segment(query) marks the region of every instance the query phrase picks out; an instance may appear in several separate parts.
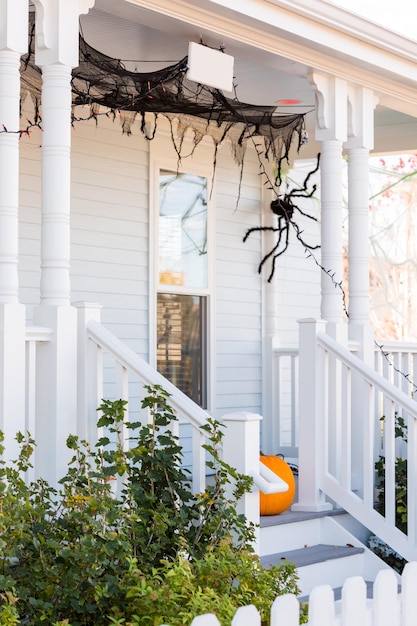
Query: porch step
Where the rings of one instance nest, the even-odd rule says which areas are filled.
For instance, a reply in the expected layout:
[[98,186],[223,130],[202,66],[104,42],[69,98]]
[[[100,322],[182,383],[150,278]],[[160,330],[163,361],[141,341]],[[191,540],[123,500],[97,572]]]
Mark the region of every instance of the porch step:
[[328,544],[315,545],[268,555],[261,556],[261,564],[267,568],[273,565],[278,565],[286,561],[296,564],[299,577],[299,583],[302,598],[307,596],[315,586],[328,584],[335,590],[341,588],[348,577],[363,574],[363,560],[364,548],[351,546],[340,546]]
[[340,546],[321,544],[313,546],[272,554],[261,557],[261,564],[266,568],[274,565],[278,565],[285,560],[292,562],[299,568],[336,559],[353,556],[357,554],[364,554],[364,548],[349,546]]
[[295,564],[299,578],[300,598],[306,600],[313,588],[319,585],[330,585],[337,601],[341,596],[341,588],[348,577],[361,576],[367,581],[368,597],[372,597],[373,582],[378,571],[388,566],[366,547],[366,529],[359,528],[345,511],[339,509],[325,512],[298,512],[287,511],[276,517],[262,517],[260,521],[260,557],[262,565],[266,567],[279,564],[286,560]]

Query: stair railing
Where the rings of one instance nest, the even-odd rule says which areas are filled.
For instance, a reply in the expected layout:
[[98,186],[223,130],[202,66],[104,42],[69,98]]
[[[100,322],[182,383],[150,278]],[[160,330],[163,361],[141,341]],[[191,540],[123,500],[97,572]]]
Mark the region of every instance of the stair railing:
[[[78,435],[93,443],[97,440],[97,409],[103,397],[128,400],[126,419],[136,421],[143,415],[132,414],[135,410],[139,413],[141,399],[146,393],[145,386],[161,385],[170,395],[169,401],[178,418],[175,434],[179,434],[179,425],[182,429],[181,440],[185,454],[184,463],[191,471],[193,492],[203,492],[206,485],[206,461],[207,453],[203,446],[207,441],[206,432],[201,427],[207,424],[208,413],[195,403],[100,323],[100,307],[86,303],[77,304],[79,324],[79,366]],[[260,461],[260,415],[246,412],[237,412],[221,416],[221,421],[225,426],[223,442],[223,459],[240,473],[257,476],[262,473],[265,482],[264,466]],[[259,489],[253,489],[251,493],[246,493],[239,506],[239,510],[252,522],[259,524]],[[268,474],[269,485],[267,490],[283,490],[289,487],[274,475],[273,479]],[[258,532],[254,547],[257,552],[259,537]]]
[[[299,381],[298,373],[299,369],[299,352],[298,348],[273,348],[272,353],[272,366],[270,378],[273,382],[266,391],[268,395],[265,404],[266,412],[263,417],[268,420],[268,425],[264,435],[263,449],[265,453],[278,453],[283,455],[285,459],[291,459],[295,461],[298,457]],[[375,370],[390,382],[402,390],[417,401],[417,343],[385,342],[376,342],[374,353]],[[349,342],[349,350],[353,353],[357,352],[359,346],[353,342]],[[378,415],[382,415],[382,406]]]
[[[293,507],[299,510],[324,510],[334,503],[348,512],[367,528],[409,561],[417,559],[417,402],[326,334],[324,322],[303,319],[300,325],[300,348],[299,503]],[[396,416],[401,416],[407,425],[407,530],[403,533],[396,525]],[[375,463],[380,453],[381,440],[385,458],[385,508],[381,511],[376,503],[377,497]],[[360,389],[362,413],[359,421],[353,411],[353,393],[357,394]],[[384,420],[377,419],[376,410],[383,410]]]
[[206,442],[206,433],[200,428],[207,423],[208,413],[195,403],[119,339],[99,322],[100,310],[92,306],[78,304],[80,329],[79,336],[79,379],[78,434],[93,444],[98,438],[97,421],[98,417],[97,408],[103,399],[123,399],[127,401],[126,412],[126,421],[133,421],[151,419],[140,408],[141,402],[147,393],[146,386],[160,385],[170,394],[169,401],[179,420],[172,425],[174,434],[178,436],[181,429],[186,432],[184,436],[187,446],[184,450],[185,456],[185,465],[190,467],[193,491],[198,492],[205,490],[206,471],[205,452],[202,447]]

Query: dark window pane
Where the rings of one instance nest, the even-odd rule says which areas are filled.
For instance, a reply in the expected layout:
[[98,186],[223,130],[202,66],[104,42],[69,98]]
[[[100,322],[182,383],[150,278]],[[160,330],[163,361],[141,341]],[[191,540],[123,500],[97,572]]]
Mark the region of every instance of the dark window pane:
[[206,297],[174,294],[159,293],[157,297],[157,367],[160,372],[187,395],[201,406],[206,409],[206,374],[205,370],[206,354]]

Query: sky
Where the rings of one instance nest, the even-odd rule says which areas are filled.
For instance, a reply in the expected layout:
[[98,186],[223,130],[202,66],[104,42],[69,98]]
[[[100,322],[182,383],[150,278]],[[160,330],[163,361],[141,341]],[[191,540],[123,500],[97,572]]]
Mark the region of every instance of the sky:
[[331,0],[331,3],[345,8],[351,11],[389,28],[401,34],[411,38],[417,41],[417,0]]

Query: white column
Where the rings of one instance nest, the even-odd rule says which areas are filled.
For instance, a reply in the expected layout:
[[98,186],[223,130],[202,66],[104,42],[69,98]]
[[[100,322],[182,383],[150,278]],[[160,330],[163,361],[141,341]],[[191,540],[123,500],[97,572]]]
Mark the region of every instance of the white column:
[[16,445],[14,439],[16,432],[25,430],[25,309],[18,301],[18,216],[19,194],[19,152],[20,106],[20,57],[28,49],[28,0],[0,0],[0,130],[4,127],[10,132],[0,133],[0,429],[5,433],[5,458],[15,457]]
[[36,64],[42,68],[42,124],[43,128],[42,147],[42,216],[41,249],[41,305],[61,306],[70,304],[70,209],[71,127],[71,70],[79,63],[79,15],[87,12],[94,4],[94,0],[34,0],[36,11],[36,43],[35,56]]
[[358,342],[360,356],[373,367],[373,335],[369,317],[369,152],[373,148],[374,128],[374,109],[377,102],[372,91],[361,87],[349,86],[349,137],[345,146],[348,152],[348,206],[349,258],[349,338]]
[[343,249],[342,230],[343,226],[342,199],[342,142],[338,140],[323,140],[321,144],[321,264],[326,271],[333,275],[333,279],[323,272],[321,280],[322,290],[322,297],[321,308],[322,318],[329,322],[329,327],[342,323],[344,318],[343,299],[342,291],[336,284],[342,282],[343,272]]
[[[343,278],[343,144],[347,137],[347,83],[343,80],[333,76],[314,73],[309,77],[315,89],[317,106],[315,139],[321,142],[321,159],[320,163],[321,185],[321,265],[323,269],[321,279],[322,290],[321,303],[321,318],[326,321],[326,332],[341,344],[347,345],[347,323],[342,282]],[[342,409],[340,402],[342,391],[339,370],[341,366],[333,357],[329,370],[329,410],[333,418],[328,428],[329,447],[328,468],[338,476],[341,458],[339,452]],[[309,418],[307,405],[305,414],[300,411],[299,433]],[[300,328],[300,355],[302,337]],[[300,467],[303,462],[300,449]]]
[[70,158],[71,130],[70,120],[71,114],[71,66],[53,64],[42,66],[43,85],[42,90],[42,121],[44,130],[42,140],[42,218],[41,241],[41,305],[64,306],[70,304],[70,172],[71,162]]
[[70,179],[71,155],[71,69],[78,65],[79,15],[86,12],[94,5],[94,0],[33,0],[36,10],[36,37],[35,60],[42,69],[43,80],[42,95],[42,194],[41,265],[41,302],[35,313],[36,324],[50,327],[53,331],[53,339],[38,351],[38,378],[36,410],[37,416],[36,427],[37,431],[36,472],[53,483],[65,473],[69,455],[65,444],[68,434],[77,432],[77,312],[70,304]]
[[315,138],[321,143],[321,160],[320,164],[321,180],[321,264],[324,270],[321,281],[322,291],[321,316],[327,321],[326,330],[335,338],[342,341],[346,333],[343,293],[336,283],[341,283],[343,276],[342,218],[343,196],[342,176],[343,172],[342,148],[347,136],[347,83],[336,77],[312,73],[310,79],[316,94],[317,110]]
[[[345,146],[348,153],[348,190],[349,276],[349,338],[358,344],[358,356],[374,368],[374,348],[373,331],[369,318],[369,166],[369,153],[373,146],[374,124],[373,114],[376,102],[374,94],[364,87],[350,86],[348,91],[349,101],[349,136]],[[367,408],[362,401],[365,391],[363,382],[353,375],[352,382],[352,422],[351,427],[352,439],[356,444],[352,452],[351,464],[352,470],[352,487],[359,495],[363,495],[363,448],[362,425],[367,416]]]
[[[271,268],[270,263],[263,267],[262,275],[263,321],[264,334],[263,339],[262,382],[262,410],[263,420],[261,448],[264,454],[276,454],[279,446],[279,423],[274,395],[275,384],[274,375],[274,349],[279,343],[280,315],[278,299],[279,277],[279,264],[278,262],[273,280],[268,284],[267,280]],[[271,201],[277,196],[263,186],[262,191],[262,202],[263,206],[262,221],[263,226],[276,226],[276,217],[272,212],[270,208]],[[276,245],[276,233],[265,231],[262,238],[262,251],[261,258]],[[271,171],[270,178],[274,177]]]

